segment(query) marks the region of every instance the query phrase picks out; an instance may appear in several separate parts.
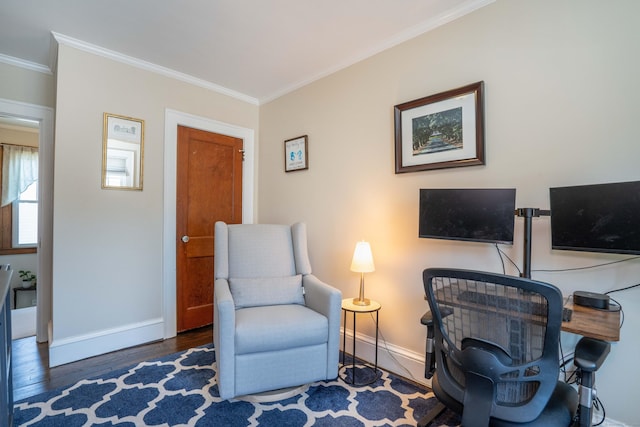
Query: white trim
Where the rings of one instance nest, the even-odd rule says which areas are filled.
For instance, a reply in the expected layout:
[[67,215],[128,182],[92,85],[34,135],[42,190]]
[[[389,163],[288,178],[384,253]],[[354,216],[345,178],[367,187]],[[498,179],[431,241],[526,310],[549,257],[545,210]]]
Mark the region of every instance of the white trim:
[[49,75],[53,74],[50,68],[41,64],[26,60],[14,57],[0,53],[0,62],[10,65],[29,70],[38,72]]
[[38,198],[39,202],[38,217],[39,240],[37,257],[38,261],[38,277],[36,338],[38,342],[46,342],[48,338],[47,328],[52,317],[51,309],[52,293],[53,231],[53,172],[54,150],[54,112],[52,108],[0,98],[0,113],[6,115],[34,120],[40,122],[39,139],[39,193]]
[[53,367],[79,360],[138,345],[147,342],[161,340],[163,336],[163,319],[154,319],[98,332],[52,341],[49,347],[49,366]]
[[164,339],[175,336],[177,332],[176,295],[176,220],[177,126],[181,125],[238,138],[244,141],[244,151],[242,202],[242,223],[252,223],[254,219],[254,181],[255,133],[253,129],[245,128],[169,109],[166,109],[165,114],[164,176],[163,252],[163,295]]
[[49,68],[54,75],[57,71],[58,48],[58,43],[52,32],[50,35],[49,48],[49,57],[48,61],[49,63]]
[[259,101],[255,98],[202,79],[180,72],[149,62],[114,51],[91,44],[56,32],[52,32],[53,36],[58,43],[100,56],[135,67],[181,81],[213,91],[257,106]]

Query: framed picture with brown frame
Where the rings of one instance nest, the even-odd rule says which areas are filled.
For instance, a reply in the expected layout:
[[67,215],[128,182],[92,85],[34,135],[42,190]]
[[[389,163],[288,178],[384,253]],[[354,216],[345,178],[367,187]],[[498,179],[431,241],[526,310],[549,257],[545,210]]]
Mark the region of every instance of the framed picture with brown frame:
[[484,141],[484,120],[483,101],[484,83],[480,81],[466,86],[396,105],[394,109],[395,137],[395,174],[401,173],[485,164]]
[[285,172],[304,170],[309,168],[308,157],[308,138],[307,134],[302,136],[286,140],[284,143],[285,165]]

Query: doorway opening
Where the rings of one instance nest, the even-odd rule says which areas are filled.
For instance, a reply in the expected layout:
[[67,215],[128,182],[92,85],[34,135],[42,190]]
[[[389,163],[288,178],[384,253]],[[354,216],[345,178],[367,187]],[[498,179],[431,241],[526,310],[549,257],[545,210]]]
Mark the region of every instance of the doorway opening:
[[[6,122],[11,122],[15,127],[17,123],[24,127],[37,128],[37,141],[38,153],[37,171],[38,183],[36,192],[37,208],[37,235],[35,259],[28,262],[22,259],[11,258],[0,261],[3,264],[11,264],[14,271],[12,279],[12,288],[29,289],[33,284],[23,287],[19,271],[28,270],[37,277],[37,289],[32,296],[26,295],[29,291],[10,291],[16,295],[11,304],[19,307],[14,316],[12,312],[12,323],[24,330],[16,330],[16,334],[22,335],[35,333],[37,342],[48,342],[48,326],[51,320],[52,237],[53,177],[53,160],[54,116],[53,109],[46,107],[9,100],[0,99],[0,116]],[[23,302],[17,301],[26,297],[30,307],[20,308]],[[11,257],[24,255],[11,253]],[[35,306],[31,303],[35,300]]]
[[0,265],[10,266],[14,272],[10,283],[12,324],[12,339],[36,335],[37,279],[37,195],[37,183],[39,134],[40,122],[22,117],[15,117],[0,113],[0,156],[2,160],[1,173],[3,184],[2,201],[0,208]]

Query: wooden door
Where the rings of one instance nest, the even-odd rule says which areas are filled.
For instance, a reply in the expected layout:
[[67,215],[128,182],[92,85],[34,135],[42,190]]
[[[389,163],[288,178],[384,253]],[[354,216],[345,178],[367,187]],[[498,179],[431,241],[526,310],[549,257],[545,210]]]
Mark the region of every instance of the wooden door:
[[177,275],[177,328],[179,332],[210,324],[213,320],[214,248],[214,223],[219,220],[229,223],[242,223],[242,177],[243,143],[241,139],[190,128],[178,126],[177,165],[176,261]]

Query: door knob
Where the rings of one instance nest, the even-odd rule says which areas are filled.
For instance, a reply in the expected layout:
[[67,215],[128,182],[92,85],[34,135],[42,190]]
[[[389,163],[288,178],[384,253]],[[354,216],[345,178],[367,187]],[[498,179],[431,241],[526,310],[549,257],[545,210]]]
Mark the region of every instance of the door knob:
[[190,239],[189,236],[185,235],[183,236],[182,236],[181,240],[183,240],[181,241],[185,243],[189,242]]

